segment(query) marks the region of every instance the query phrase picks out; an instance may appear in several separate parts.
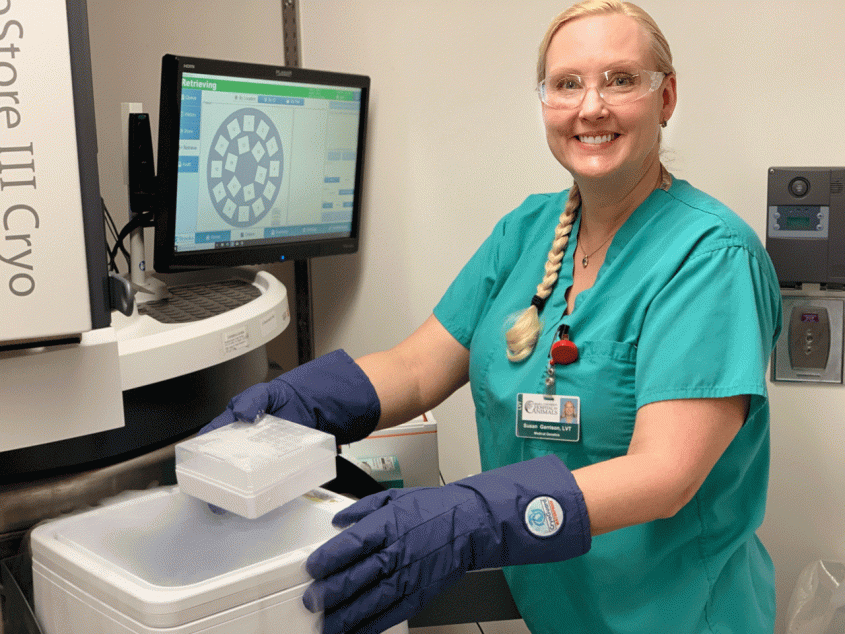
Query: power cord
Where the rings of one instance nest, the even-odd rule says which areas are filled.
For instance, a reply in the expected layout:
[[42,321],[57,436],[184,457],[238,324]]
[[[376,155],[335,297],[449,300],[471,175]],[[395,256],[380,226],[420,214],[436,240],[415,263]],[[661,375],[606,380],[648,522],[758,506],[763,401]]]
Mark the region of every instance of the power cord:
[[[113,219],[108,209],[104,199],[100,198],[104,217],[104,224],[110,235],[112,242],[117,243],[119,232]],[[115,256],[112,256],[112,252],[107,241],[106,248],[106,253],[109,270],[114,273],[119,273]],[[119,247],[125,257],[128,270],[130,260],[128,252],[121,243]]]
[[154,227],[154,211],[146,211],[139,213],[135,213],[118,233],[116,225],[107,208],[104,201],[102,201],[105,221],[114,242],[114,246],[110,249],[107,247],[107,253],[109,268],[114,272],[118,271],[116,262],[118,251],[122,252],[127,262],[127,269],[131,268],[129,253],[123,243],[127,236],[138,227]]

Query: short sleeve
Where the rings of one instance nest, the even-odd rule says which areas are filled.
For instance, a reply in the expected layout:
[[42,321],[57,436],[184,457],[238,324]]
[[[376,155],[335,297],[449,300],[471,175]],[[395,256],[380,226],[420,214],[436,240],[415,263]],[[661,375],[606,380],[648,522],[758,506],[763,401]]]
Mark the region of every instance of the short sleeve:
[[747,394],[766,397],[766,370],[769,358],[780,329],[781,305],[779,288],[770,262],[764,252],[760,255],[747,246],[740,244],[719,247],[688,258],[665,286],[653,299],[647,311],[638,343],[636,379],[637,408],[654,401],[690,398],[715,398]]
[[500,282],[498,273],[501,265],[499,252],[505,231],[505,217],[497,223],[493,231],[465,265],[434,309],[434,315],[453,337],[468,349],[476,328],[485,314]]

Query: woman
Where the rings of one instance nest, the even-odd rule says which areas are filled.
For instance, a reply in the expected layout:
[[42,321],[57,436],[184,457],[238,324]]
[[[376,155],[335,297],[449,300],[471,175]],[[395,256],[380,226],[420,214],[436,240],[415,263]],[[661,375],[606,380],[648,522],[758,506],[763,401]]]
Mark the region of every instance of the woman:
[[[437,489],[394,490],[363,499],[334,519],[340,525],[355,524],[311,555],[307,567],[316,580],[305,593],[306,608],[325,611],[324,632],[378,632],[406,618],[468,570],[502,565],[519,608],[531,632],[738,632],[753,634],[772,631],[774,620],[774,567],[754,532],[763,519],[768,469],[768,407],[764,372],[780,327],[780,292],[774,271],[755,233],[723,205],[668,173],[659,160],[660,131],[673,115],[678,92],[669,47],[653,20],[635,5],[591,0],[568,9],[552,23],[539,51],[538,82],[549,148],[575,181],[570,191],[532,196],[500,221],[422,326],[397,347],[353,361],[338,351],[237,396],[210,428],[264,409],[333,433],[344,443],[409,419],[437,404],[469,380],[475,400],[483,473]],[[544,418],[560,423],[560,405],[579,397],[579,437],[555,437]],[[509,324],[506,344],[501,337],[503,322]]]
[[561,424],[568,425],[577,424],[577,415],[575,406],[572,400],[567,400],[563,405],[563,409],[561,415]]

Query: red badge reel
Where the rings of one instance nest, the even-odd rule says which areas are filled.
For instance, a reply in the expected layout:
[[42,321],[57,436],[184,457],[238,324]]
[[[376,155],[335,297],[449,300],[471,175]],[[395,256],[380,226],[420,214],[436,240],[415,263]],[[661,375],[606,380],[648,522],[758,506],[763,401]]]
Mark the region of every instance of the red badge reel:
[[577,346],[570,340],[568,335],[569,329],[569,325],[561,325],[558,332],[559,340],[554,343],[551,348],[551,358],[554,364],[568,365],[578,360],[579,352]]

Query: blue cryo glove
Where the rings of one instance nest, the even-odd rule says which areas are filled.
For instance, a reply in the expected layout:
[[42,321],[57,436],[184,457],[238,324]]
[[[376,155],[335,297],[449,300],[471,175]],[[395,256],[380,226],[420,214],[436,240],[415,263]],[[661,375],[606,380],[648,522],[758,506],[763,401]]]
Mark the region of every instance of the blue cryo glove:
[[346,444],[366,437],[373,431],[380,417],[380,402],[371,381],[350,356],[340,349],[298,367],[268,382],[252,386],[230,400],[225,411],[200,430],[202,434],[237,421],[252,421],[262,412],[334,435],[339,444]]
[[563,561],[587,552],[591,545],[590,524],[583,495],[570,471],[557,456],[550,455],[492,470],[437,488],[393,489],[364,498],[337,514],[332,522],[339,527],[354,524],[313,552],[306,562],[306,569],[315,580],[302,596],[305,607],[313,612],[325,610],[323,634],[358,633],[376,634],[415,615],[438,593],[461,578],[467,571],[502,566]]

